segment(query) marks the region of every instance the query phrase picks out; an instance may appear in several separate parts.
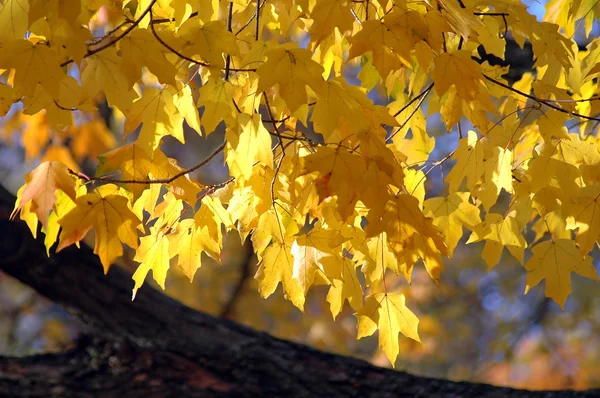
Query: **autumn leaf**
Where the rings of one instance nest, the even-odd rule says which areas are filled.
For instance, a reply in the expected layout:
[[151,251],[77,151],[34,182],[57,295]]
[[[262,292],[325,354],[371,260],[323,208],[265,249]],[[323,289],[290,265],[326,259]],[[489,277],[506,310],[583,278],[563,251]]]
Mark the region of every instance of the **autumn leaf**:
[[424,214],[429,217],[433,217],[433,224],[443,233],[446,244],[448,248],[448,256],[451,257],[463,234],[463,226],[471,230],[481,222],[478,208],[469,202],[469,194],[464,192],[457,192],[446,197],[440,197],[428,199],[424,203]]
[[169,240],[162,230],[155,228],[151,228],[151,234],[140,239],[140,246],[133,260],[141,262],[132,277],[135,283],[133,290],[132,300],[134,300],[137,292],[144,282],[148,272],[152,270],[154,280],[158,283],[161,288],[165,288],[166,275],[170,265],[169,244]]
[[598,281],[598,277],[597,272],[592,263],[592,258],[581,254],[574,241],[565,239],[555,240],[541,242],[532,248],[532,256],[525,265],[528,272],[526,280],[526,284],[525,293],[545,279],[545,296],[552,298],[564,310],[564,305],[571,291],[571,280],[570,273],[574,272],[582,276]]
[[31,202],[30,212],[32,210],[45,228],[48,223],[48,217],[56,200],[55,192],[60,189],[63,192],[72,200],[76,200],[75,183],[73,179],[69,174],[66,166],[57,161],[43,163],[25,176],[26,184],[19,201],[15,205],[11,218],[15,217],[16,213],[22,210],[24,206]]
[[261,92],[277,84],[279,87],[279,93],[284,100],[291,111],[295,111],[299,107],[307,102],[306,86],[310,87],[313,91],[318,92],[323,84],[322,80],[320,76],[323,70],[321,66],[311,59],[311,52],[305,49],[297,48],[296,43],[289,43],[273,49],[266,53],[267,61],[258,68],[259,81],[257,90]]
[[265,249],[259,259],[259,266],[255,278],[258,282],[260,295],[264,298],[269,297],[275,290],[280,282],[282,283],[286,298],[292,302],[295,306],[301,310],[304,308],[305,296],[302,288],[297,279],[293,278],[293,269],[294,259],[290,251],[290,247],[285,243],[274,242]]
[[106,273],[113,262],[123,254],[122,242],[134,249],[138,249],[138,237],[136,228],[141,222],[131,209],[127,198],[119,194],[119,188],[111,183],[97,188],[91,193],[76,198],[76,206],[58,220],[62,228],[57,251],[58,252],[69,246],[82,240],[93,227],[95,232],[95,240],[94,253],[98,255]]
[[500,260],[504,247],[518,260],[523,264],[524,256],[524,249],[528,246],[521,232],[521,229],[514,217],[505,217],[496,213],[488,213],[482,223],[474,226],[473,231],[468,240],[467,244],[484,240],[486,241],[482,254],[483,259],[486,261],[489,269],[493,268]]
[[391,364],[395,364],[399,351],[398,336],[400,332],[405,336],[420,342],[420,338],[417,331],[419,321],[413,312],[406,307],[404,294],[395,293],[377,293],[366,297],[364,306],[355,314],[358,320],[358,330],[357,339],[372,335],[377,330],[379,330],[379,348],[384,351]]

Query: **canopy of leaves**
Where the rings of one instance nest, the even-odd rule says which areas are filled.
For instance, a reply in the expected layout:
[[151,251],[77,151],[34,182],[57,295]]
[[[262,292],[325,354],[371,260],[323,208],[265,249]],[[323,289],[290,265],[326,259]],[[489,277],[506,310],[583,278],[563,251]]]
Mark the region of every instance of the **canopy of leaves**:
[[[545,279],[545,293],[562,307],[571,291],[571,272],[598,280],[590,254],[600,240],[600,157],[597,133],[600,41],[592,40],[585,50],[579,50],[571,35],[581,19],[588,36],[598,8],[585,9],[583,1],[551,0],[545,22],[538,22],[519,0],[481,1],[242,0],[233,2],[164,0],[113,1],[7,0],[0,3],[0,116],[4,118],[4,140],[13,141],[12,131],[23,127],[21,138],[28,159],[40,158],[44,161],[27,176],[14,209],[36,234],[39,219],[47,236],[48,251],[58,241],[57,250],[79,242],[93,229],[96,249],[106,272],[127,244],[139,266],[134,275],[134,297],[149,272],[163,289],[171,267],[179,267],[192,280],[204,253],[218,261],[223,243],[223,231],[237,231],[243,240],[251,236],[259,263],[255,276],[261,296],[268,297],[281,285],[287,299],[302,311],[312,286],[327,285],[331,313],[336,318],[346,301],[357,314],[359,339],[379,331],[379,345],[393,365],[398,354],[400,334],[419,342],[418,319],[403,293],[388,290],[390,279],[410,279],[414,268],[422,263],[436,284],[443,272],[443,257],[451,257],[468,230],[468,244],[485,240],[483,257],[490,268],[500,263],[504,248],[522,264],[528,291]],[[224,144],[187,170],[165,154],[163,145],[171,136],[184,145],[187,128],[204,137],[224,129]],[[515,83],[505,80],[507,68],[491,65],[478,57],[482,50],[503,59],[507,34],[521,46],[527,41],[533,46],[535,74],[525,74]],[[219,184],[202,184],[192,174],[223,152],[230,176]],[[128,141],[119,147],[99,119],[96,104],[105,98]],[[438,116],[455,143],[455,151],[436,141],[429,122]],[[80,172],[78,162],[100,158],[95,177]],[[437,177],[443,188],[432,188]]]

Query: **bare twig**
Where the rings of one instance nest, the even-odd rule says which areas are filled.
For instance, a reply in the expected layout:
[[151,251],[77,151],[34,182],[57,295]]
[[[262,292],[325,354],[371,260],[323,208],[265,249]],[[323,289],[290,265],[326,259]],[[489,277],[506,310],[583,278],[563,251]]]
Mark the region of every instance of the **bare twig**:
[[[149,13],[150,13],[153,6],[156,2],[156,0],[151,0],[147,7],[137,19],[122,33],[113,39],[102,45],[92,50],[88,50],[88,52],[82,58],[86,58],[95,54],[107,48],[112,46],[129,34],[141,21]],[[75,61],[71,58],[60,65],[62,67],[66,66]]]
[[145,185],[154,184],[168,184],[204,166],[208,163],[221,152],[225,149],[226,144],[225,142],[220,146],[201,162],[190,168],[182,171],[168,178],[144,180],[129,180],[109,179],[101,177],[85,177],[73,171],[69,170],[70,174],[87,181],[98,181],[125,184],[141,184]]
[[[525,97],[534,101],[540,104],[546,105],[548,107],[571,116],[578,117],[589,120],[598,121],[600,122],[600,118],[593,117],[580,114],[575,112],[571,112],[565,109],[553,104],[554,101],[540,98],[533,95],[527,94],[506,84],[495,79],[483,73],[484,78],[492,83],[504,88],[510,91]],[[591,101],[599,98],[596,97],[591,97],[594,99],[587,99]],[[583,101],[581,100],[573,100],[573,102],[578,101]]]
[[[156,24],[150,24],[152,33],[159,43],[169,50],[172,53],[176,55],[180,58],[200,66],[208,67],[212,66],[210,64],[202,61],[198,61],[192,58],[186,56],[180,53],[167,43],[158,35],[154,26]],[[256,71],[256,68],[229,68],[228,70],[231,72],[245,72]],[[152,19],[152,12],[151,17]]]
[[399,128],[386,139],[386,143],[389,143],[404,127],[410,120],[418,110],[433,87],[435,83],[432,83],[418,95],[410,101],[397,112],[394,115],[394,117],[400,114],[416,101],[419,100],[417,105],[406,119]]

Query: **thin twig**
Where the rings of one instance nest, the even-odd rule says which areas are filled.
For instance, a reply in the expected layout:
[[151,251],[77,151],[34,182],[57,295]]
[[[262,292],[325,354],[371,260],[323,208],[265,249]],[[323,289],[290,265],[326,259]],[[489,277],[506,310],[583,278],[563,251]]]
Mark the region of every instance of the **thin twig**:
[[129,180],[109,179],[101,177],[89,177],[85,178],[76,172],[69,170],[69,173],[79,178],[85,179],[88,181],[98,181],[125,184],[141,184],[145,185],[154,184],[168,184],[204,166],[208,163],[221,152],[225,149],[226,144],[225,142],[220,146],[201,162],[190,168],[182,171],[168,178],[144,180]]
[[256,19],[255,26],[255,41],[258,41],[259,39],[260,24],[259,23],[260,15],[260,11],[261,7],[260,0],[256,0],[257,10],[256,8],[255,17],[255,21]]
[[[232,32],[232,23],[233,5],[233,1],[230,1],[228,5],[228,11],[226,24],[226,28],[228,32]],[[225,75],[224,79],[227,81],[229,78],[231,62],[231,55],[227,53],[226,57],[225,68]]]
[[[234,35],[236,36],[238,35],[247,28],[250,24],[256,17],[256,13],[255,13],[247,20],[245,24],[236,31]],[[261,3],[259,8],[261,8],[265,5],[268,0],[263,0],[263,2]]]
[[567,114],[571,116],[579,117],[584,119],[596,121],[600,121],[600,118],[597,118],[584,115],[575,112],[571,112],[565,109],[553,104],[550,100],[546,100],[533,95],[527,94],[506,84],[499,81],[483,73],[484,78],[489,81],[510,91],[525,97],[532,100],[536,102],[547,106],[560,112]]
[[[154,36],[160,44],[166,48],[172,53],[176,55],[180,58],[197,65],[206,67],[210,67],[211,65],[207,63],[202,61],[198,61],[192,58],[186,56],[182,54],[176,50],[171,46],[164,41],[157,33],[155,29],[154,24],[150,24],[151,30]],[[256,68],[229,68],[229,72],[251,72],[256,71]],[[151,16],[152,19],[152,13]]]
[[[88,52],[82,58],[86,58],[95,54],[107,48],[112,46],[129,34],[141,21],[149,13],[150,13],[153,6],[157,0],[151,0],[151,1],[146,8],[138,18],[122,33],[113,39],[106,43],[92,50],[88,50]],[[62,67],[66,66],[75,61],[71,58],[60,65]]]
[[430,90],[434,87],[434,83],[431,83],[429,86],[424,89],[416,96],[412,99],[399,110],[394,114],[391,116],[395,117],[399,115],[409,107],[420,98],[427,95]]
[[386,143],[388,143],[401,131],[414,115],[421,106],[428,94],[430,92],[434,85],[432,82],[429,86],[416,97],[414,98],[408,103],[398,112],[393,116],[396,116],[406,109],[419,98],[419,102],[417,105],[406,119],[397,130],[390,135],[386,140]]
[[[282,241],[285,241],[284,235],[279,218],[279,214],[275,208],[275,185],[277,177],[284,159],[286,155],[285,148],[281,134],[278,128],[276,123],[272,123],[272,125],[275,130],[275,132],[278,137],[279,145],[281,149],[282,155],[275,169],[275,172],[271,184],[271,192],[272,202],[274,213],[276,217],[281,236]],[[269,116],[271,120],[276,120],[273,116],[268,99],[267,95],[263,91],[263,96],[265,100],[266,109]]]

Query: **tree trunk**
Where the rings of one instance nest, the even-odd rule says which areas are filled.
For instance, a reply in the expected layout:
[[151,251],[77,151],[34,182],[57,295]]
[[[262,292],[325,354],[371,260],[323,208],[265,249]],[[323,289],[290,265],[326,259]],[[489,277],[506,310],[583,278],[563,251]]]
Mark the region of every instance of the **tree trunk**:
[[377,367],[357,359],[324,353],[303,345],[278,339],[228,320],[214,317],[188,308],[147,285],[142,286],[133,303],[131,299],[132,279],[127,272],[114,265],[107,276],[103,274],[102,267],[92,250],[84,245],[79,249],[71,247],[47,258],[43,242],[34,240],[26,226],[20,221],[9,221],[15,198],[0,186],[0,269],[70,310],[87,324],[87,336],[80,339],[76,348],[61,354],[39,355],[22,358],[0,357],[0,396],[121,396],[132,397],[174,396],[299,397],[467,397],[585,397],[600,396],[600,391],[572,392],[535,392],[496,387],[488,385],[427,378]]

